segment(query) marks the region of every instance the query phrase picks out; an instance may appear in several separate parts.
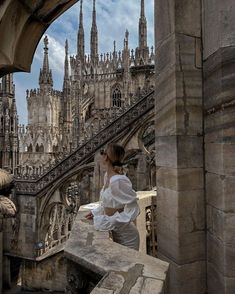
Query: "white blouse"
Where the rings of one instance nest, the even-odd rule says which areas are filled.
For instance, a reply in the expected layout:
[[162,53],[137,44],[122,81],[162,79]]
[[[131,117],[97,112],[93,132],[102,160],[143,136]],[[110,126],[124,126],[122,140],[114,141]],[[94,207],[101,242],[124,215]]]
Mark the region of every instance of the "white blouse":
[[[130,179],[125,175],[115,175],[110,178],[109,186],[105,189],[103,187],[100,193],[100,202],[99,206],[91,211],[93,215],[94,225],[95,229],[103,231],[115,230],[128,223],[136,219],[140,212],[139,207],[137,203],[137,197],[136,192],[132,189],[132,185]],[[115,208],[119,209],[124,207],[124,211],[119,213],[117,210],[112,216],[108,216],[104,214],[104,207]]]

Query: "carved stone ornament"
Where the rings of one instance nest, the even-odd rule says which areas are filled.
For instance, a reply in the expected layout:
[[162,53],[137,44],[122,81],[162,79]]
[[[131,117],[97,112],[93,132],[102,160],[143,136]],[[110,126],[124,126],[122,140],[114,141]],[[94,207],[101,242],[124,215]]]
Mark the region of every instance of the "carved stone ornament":
[[91,138],[88,137],[85,143],[81,145],[73,152],[56,165],[51,167],[50,170],[46,171],[43,175],[36,179],[28,173],[22,178],[18,175],[16,182],[16,193],[31,194],[36,195],[41,191],[49,186],[60,177],[73,168],[78,165],[85,164],[90,157],[92,152],[94,154],[96,150],[100,149],[106,142],[114,139],[114,137],[118,135],[129,127],[135,122],[142,119],[143,115],[144,115],[154,108],[154,93],[153,91],[144,96],[142,94],[135,104],[131,106],[126,112],[122,113],[115,119],[110,122],[108,126],[101,129]]

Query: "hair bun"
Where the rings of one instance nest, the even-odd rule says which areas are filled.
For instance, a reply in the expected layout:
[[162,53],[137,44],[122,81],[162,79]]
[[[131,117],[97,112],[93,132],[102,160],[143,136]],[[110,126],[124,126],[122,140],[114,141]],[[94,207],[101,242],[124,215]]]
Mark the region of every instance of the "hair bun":
[[111,165],[121,167],[125,164],[120,162],[121,161],[115,161],[111,163],[113,164]]

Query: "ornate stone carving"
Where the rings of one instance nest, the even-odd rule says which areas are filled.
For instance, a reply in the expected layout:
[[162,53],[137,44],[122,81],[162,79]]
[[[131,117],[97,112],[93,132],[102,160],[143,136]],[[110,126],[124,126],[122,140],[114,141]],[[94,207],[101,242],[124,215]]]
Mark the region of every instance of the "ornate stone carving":
[[30,194],[36,195],[44,189],[52,185],[53,182],[70,170],[76,166],[86,163],[90,158],[92,153],[94,154],[96,150],[100,148],[109,141],[114,139],[114,136],[118,135],[125,130],[135,122],[142,119],[143,115],[153,109],[154,105],[154,92],[151,92],[145,96],[140,95],[141,99],[138,100],[135,105],[131,106],[125,113],[123,113],[109,124],[108,126],[98,131],[98,133],[91,138],[89,138],[84,144],[79,146],[74,152],[69,155],[59,163],[46,172],[35,181],[35,174],[32,180],[32,175],[28,170],[26,174],[22,179],[19,175],[16,181],[16,189],[17,193]]
[[146,225],[147,237],[146,241],[147,249],[147,254],[151,255],[156,257],[157,251],[157,241],[156,222],[156,205],[152,205],[147,207],[146,208]]

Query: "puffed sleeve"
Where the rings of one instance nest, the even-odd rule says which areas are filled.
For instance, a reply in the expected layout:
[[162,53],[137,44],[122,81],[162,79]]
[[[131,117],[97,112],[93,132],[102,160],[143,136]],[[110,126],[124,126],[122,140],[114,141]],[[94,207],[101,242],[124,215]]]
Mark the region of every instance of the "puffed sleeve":
[[104,214],[104,210],[102,201],[101,200],[98,207],[91,210],[91,212],[93,215],[94,216],[103,215]]
[[139,207],[137,203],[137,197],[136,193],[132,188],[132,184],[128,178],[122,178],[111,182],[110,185],[111,192],[115,205],[112,207],[119,208],[124,207],[124,211],[120,213],[118,211],[111,216],[103,215],[94,215],[94,223],[95,229],[103,231],[112,230],[119,228],[128,223],[136,219],[140,212]]

